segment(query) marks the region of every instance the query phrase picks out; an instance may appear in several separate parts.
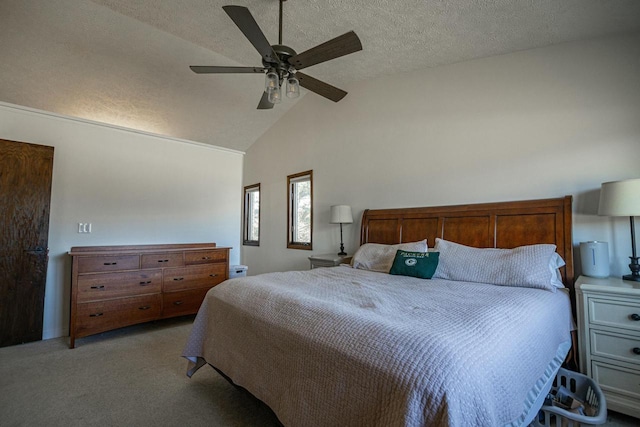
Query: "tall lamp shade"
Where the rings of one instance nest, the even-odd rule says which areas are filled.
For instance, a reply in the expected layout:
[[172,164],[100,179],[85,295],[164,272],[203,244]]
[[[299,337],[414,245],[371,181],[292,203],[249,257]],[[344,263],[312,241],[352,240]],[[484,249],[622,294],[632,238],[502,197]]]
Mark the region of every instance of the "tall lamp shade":
[[343,239],[342,224],[348,224],[353,223],[353,219],[351,207],[347,205],[335,205],[331,207],[330,223],[335,224],[340,224],[340,234],[341,238],[340,251],[337,255],[346,255],[344,248]]
[[632,251],[631,262],[629,266],[632,274],[623,276],[624,280],[640,281],[640,265],[636,250],[634,216],[640,216],[640,179],[630,179],[628,180],[609,182],[603,183],[601,187],[598,214],[608,216],[628,216],[630,220]]

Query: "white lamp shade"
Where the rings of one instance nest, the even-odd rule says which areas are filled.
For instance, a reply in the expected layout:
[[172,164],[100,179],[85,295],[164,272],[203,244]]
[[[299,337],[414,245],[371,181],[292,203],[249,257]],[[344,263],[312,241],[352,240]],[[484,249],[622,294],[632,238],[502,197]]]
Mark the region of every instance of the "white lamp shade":
[[640,216],[640,179],[630,179],[627,180],[603,183],[601,187],[598,214],[608,216]]
[[335,205],[331,207],[331,216],[330,223],[335,223],[333,224],[340,223],[344,224],[347,223],[353,223],[353,219],[352,214],[351,207],[347,205]]

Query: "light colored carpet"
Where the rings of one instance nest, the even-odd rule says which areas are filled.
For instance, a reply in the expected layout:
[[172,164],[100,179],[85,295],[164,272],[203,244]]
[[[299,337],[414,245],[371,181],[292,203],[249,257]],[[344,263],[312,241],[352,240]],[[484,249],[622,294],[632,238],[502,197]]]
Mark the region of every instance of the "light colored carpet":
[[190,379],[185,375],[187,361],[180,356],[193,321],[192,317],[148,323],[77,340],[75,349],[68,349],[68,339],[59,338],[0,349],[0,425],[4,427],[13,426],[248,426],[275,426],[280,425],[270,409],[247,393],[235,388],[209,367],[204,367]]
[[[68,349],[68,338],[61,338],[9,347],[0,348],[0,425],[4,427],[30,426],[204,426],[263,427],[280,426],[271,410],[249,394],[232,386],[212,369],[204,366],[190,379],[186,377],[186,360],[180,357],[194,318],[188,317],[143,324],[77,340],[75,350]],[[611,412],[606,427],[624,427],[639,426],[640,420]]]

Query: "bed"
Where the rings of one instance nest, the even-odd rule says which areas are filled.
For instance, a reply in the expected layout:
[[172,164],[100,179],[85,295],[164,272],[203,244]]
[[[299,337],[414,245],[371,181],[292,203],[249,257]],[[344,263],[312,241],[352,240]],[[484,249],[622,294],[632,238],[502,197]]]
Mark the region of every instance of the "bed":
[[[284,426],[451,426],[526,425],[533,419],[571,345],[572,316],[569,296],[574,281],[571,230],[571,196],[554,199],[438,207],[365,210],[361,225],[361,248],[354,258],[355,267],[369,248],[408,248],[425,239],[432,246],[437,240],[440,263],[432,280],[346,266],[267,274],[233,279],[216,286],[206,295],[182,355],[188,359],[188,376],[208,364],[270,406]],[[476,268],[484,263],[464,259],[469,268],[460,269],[458,254],[468,251],[475,256],[524,256],[547,263],[550,246],[556,260],[559,255],[566,265],[556,264],[549,273],[566,284],[542,287],[513,284],[509,275],[484,284],[483,270]],[[542,258],[520,249],[546,250]],[[481,280],[464,276],[475,269]],[[455,280],[459,270],[465,280]]]

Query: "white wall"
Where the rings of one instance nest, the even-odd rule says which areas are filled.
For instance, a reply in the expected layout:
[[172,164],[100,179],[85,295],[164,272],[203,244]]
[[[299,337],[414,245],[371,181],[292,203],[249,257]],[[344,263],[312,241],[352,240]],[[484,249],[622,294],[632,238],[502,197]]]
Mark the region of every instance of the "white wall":
[[[306,94],[300,102],[246,152],[244,168],[244,185],[261,182],[261,247],[242,247],[242,261],[249,266],[249,275],[270,271],[308,268],[308,255],[339,251],[339,226],[328,224],[330,204],[351,204],[356,222],[345,227],[346,252],[353,253],[358,246],[361,211],[368,208],[427,206],[574,196],[574,242],[597,239],[610,242],[612,275],[626,273],[631,249],[628,218],[605,218],[596,216],[599,184],[606,181],[640,177],[640,34],[631,36],[571,43],[429,69],[367,81],[348,87],[349,95],[337,105],[313,94]],[[286,249],[286,175],[312,169],[314,174],[314,231],[312,252]],[[580,260],[577,249],[573,260]]]
[[[230,257],[231,265],[239,262],[242,169],[243,153],[210,146],[151,135],[50,114],[0,102],[0,139],[54,146],[54,159],[49,238],[50,256],[47,277],[44,319],[44,338],[68,335],[70,280],[70,257],[66,254],[72,246],[171,243],[215,242],[220,246],[233,246]],[[92,222],[92,234],[78,234],[78,222]]]

